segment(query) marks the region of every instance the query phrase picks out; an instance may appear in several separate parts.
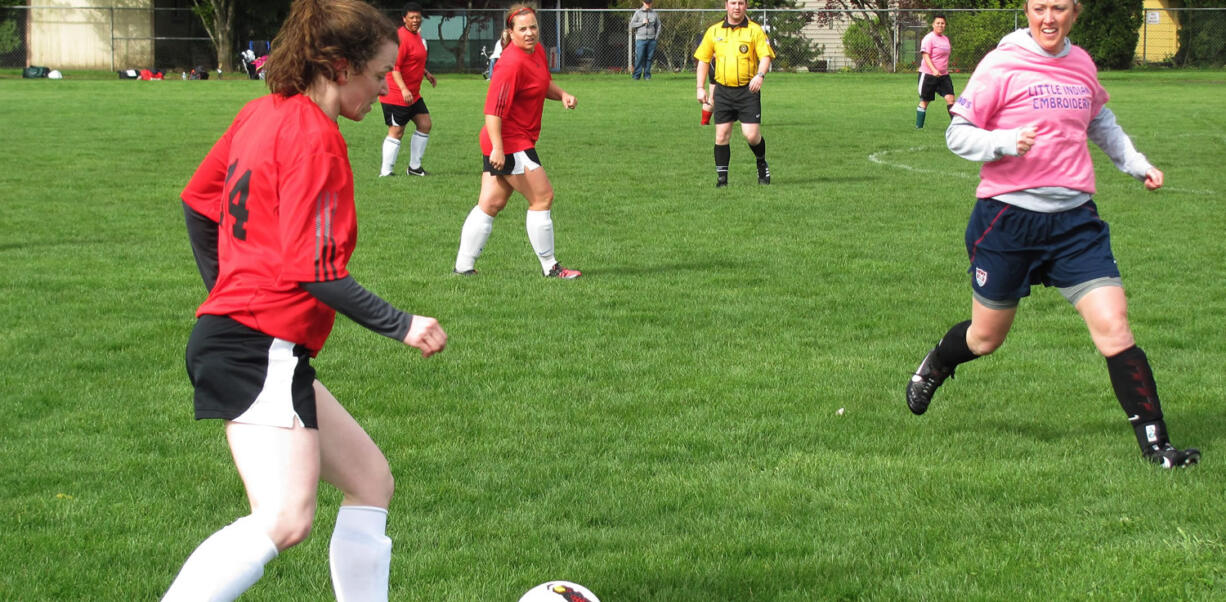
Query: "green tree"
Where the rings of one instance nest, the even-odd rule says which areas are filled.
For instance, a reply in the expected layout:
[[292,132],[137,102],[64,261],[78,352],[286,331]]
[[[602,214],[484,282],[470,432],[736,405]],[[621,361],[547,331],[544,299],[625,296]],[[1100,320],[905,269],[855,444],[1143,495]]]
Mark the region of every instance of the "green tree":
[[932,9],[923,13],[925,29],[930,27],[932,16],[943,10],[956,9],[985,9],[980,11],[970,12],[954,11],[946,12],[947,28],[946,35],[950,37],[952,46],[951,67],[963,71],[971,71],[985,55],[999,43],[1000,39],[1018,27],[1026,27],[1026,20],[1021,11],[1025,0],[928,0],[916,3],[916,8]]
[[[816,63],[825,50],[821,45],[804,37],[803,29],[816,18],[816,12],[797,12],[767,13],[761,24],[769,28],[769,36],[777,57],[772,62],[773,69],[790,70],[800,66],[812,69],[817,67]],[[793,11],[804,7],[795,0],[750,0],[749,5],[750,14],[755,9],[789,9]]]
[[1082,2],[1080,14],[1070,38],[1089,53],[1098,67],[1106,69],[1129,69],[1133,63],[1143,16],[1143,0],[1112,0],[1106,1]]
[[[859,69],[890,67],[889,62],[901,49],[901,38],[895,34],[902,27],[924,27],[918,22],[923,20],[922,13],[905,12],[930,9],[975,8],[1006,8],[1023,0],[826,0],[824,9],[843,11],[838,13],[822,13],[817,20],[823,25],[829,25],[838,18],[849,18],[853,23],[843,35],[844,51],[856,62]],[[953,16],[947,20],[953,25]],[[896,24],[895,18],[903,19]],[[953,58],[957,65],[958,56]]]
[[843,35],[844,51],[856,64],[858,69],[884,67],[895,53],[898,42],[895,35],[895,15],[894,8],[915,8],[918,3],[913,0],[899,0],[896,7],[892,0],[827,0],[824,7],[828,10],[836,10],[845,12],[821,12],[817,20],[822,26],[828,26],[841,17],[849,18],[853,22]]
[[[7,10],[8,7],[23,5],[25,0],[0,0],[0,55],[5,55],[14,52],[23,46],[22,34],[18,30],[18,16],[17,11]],[[26,59],[23,55],[20,62],[24,65]]]
[[[1176,14],[1179,24],[1179,47],[1174,58],[1175,65],[1182,66],[1220,67],[1226,64],[1226,37],[1222,34],[1226,29],[1226,11],[1189,11]],[[1220,0],[1185,0],[1185,8],[1221,8],[1226,4]]]
[[234,71],[234,61],[237,48],[234,37],[235,8],[236,0],[193,0],[193,11],[200,19],[207,32],[216,52],[218,68],[228,73]]

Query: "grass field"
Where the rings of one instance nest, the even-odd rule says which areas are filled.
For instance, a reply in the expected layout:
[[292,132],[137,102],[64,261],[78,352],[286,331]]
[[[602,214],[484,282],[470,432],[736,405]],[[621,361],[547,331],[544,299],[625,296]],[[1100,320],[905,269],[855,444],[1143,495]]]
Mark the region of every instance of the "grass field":
[[[398,480],[388,528],[395,542],[390,598],[405,601],[512,601],[538,581],[567,578],[587,585],[606,602],[884,600],[1226,600],[1226,293],[1222,166],[1226,158],[1226,74],[1219,72],[1104,73],[1114,110],[1141,150],[1167,174],[1167,189],[1148,194],[1095,149],[1101,213],[1111,224],[1135,333],[1154,365],[1174,442],[1204,450],[1202,465],[1171,474],[1144,463],[1083,324],[1057,292],[1039,288],[1023,303],[1010,341],[994,356],[964,367],[922,418],[910,415],[901,399],[909,373],[948,326],[970,315],[963,232],[978,169],[943,148],[944,115],[933,111],[927,130],[914,131],[914,75],[771,75],[764,96],[764,128],[775,182],[758,187],[749,150],[734,137],[731,187],[713,189],[712,128],[699,127],[691,75],[661,76],[646,84],[608,76],[560,76],[557,81],[580,99],[577,111],[547,103],[539,151],[557,191],[554,215],[559,259],[585,273],[577,282],[544,281],[524,233],[520,196],[497,221],[475,279],[450,276],[462,220],[477,198],[483,80],[449,75],[424,93],[435,121],[425,164],[432,177],[377,179],[382,119],[342,123],[355,169],[361,239],[350,268],[359,281],[406,310],[437,317],[451,337],[446,352],[429,360],[342,319],[316,363],[321,378],[380,443]],[[0,534],[0,600],[155,600],[202,538],[248,510],[218,422],[194,422],[182,351],[204,293],[187,241],[177,193],[241,105],[265,90],[250,81],[59,81],[0,81],[4,168],[0,170]],[[314,536],[274,561],[244,601],[330,600],[326,556],[338,495],[324,486]]]

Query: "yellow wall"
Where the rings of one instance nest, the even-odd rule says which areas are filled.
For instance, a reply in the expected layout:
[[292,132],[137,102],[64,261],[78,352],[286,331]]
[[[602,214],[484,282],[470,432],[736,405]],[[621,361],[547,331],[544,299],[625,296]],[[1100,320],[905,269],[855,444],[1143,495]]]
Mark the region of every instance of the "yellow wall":
[[1176,0],[1144,0],[1144,17],[1138,40],[1138,44],[1136,52],[1136,61],[1146,63],[1167,61],[1176,53],[1178,48],[1177,25],[1174,13],[1165,9],[1177,7]]
[[28,28],[29,64],[61,69],[119,69],[152,67],[154,62],[152,0],[112,0],[113,8],[85,8],[72,6],[80,0],[39,0],[30,10]]

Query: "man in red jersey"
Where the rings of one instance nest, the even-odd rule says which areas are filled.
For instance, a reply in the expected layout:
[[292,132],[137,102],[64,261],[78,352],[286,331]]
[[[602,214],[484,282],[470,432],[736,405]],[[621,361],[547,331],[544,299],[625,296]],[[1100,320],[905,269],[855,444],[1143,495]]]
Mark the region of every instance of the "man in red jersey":
[[420,166],[427,146],[432,124],[428,109],[420,93],[423,78],[436,87],[436,79],[426,68],[428,53],[427,44],[419,33],[423,19],[421,6],[411,1],[404,7],[403,18],[404,26],[398,29],[399,45],[395,67],[387,76],[388,93],[379,97],[389,132],[383,143],[380,177],[394,175],[395,165],[407,124],[412,122],[416,128],[410,140],[410,158],[406,171],[407,175],[424,176],[429,174]]

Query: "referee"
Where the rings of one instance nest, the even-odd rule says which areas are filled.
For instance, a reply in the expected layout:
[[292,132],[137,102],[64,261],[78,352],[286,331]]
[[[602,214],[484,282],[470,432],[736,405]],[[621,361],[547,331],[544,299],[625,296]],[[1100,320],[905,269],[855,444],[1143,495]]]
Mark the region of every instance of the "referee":
[[[766,145],[760,131],[761,111],[760,90],[774,54],[764,29],[746,17],[747,0],[725,0],[726,19],[707,28],[694,56],[697,60],[697,99],[700,104],[713,104],[716,127],[714,153],[717,177],[716,188],[727,186],[732,123],[740,120],[742,133],[756,158],[759,184],[770,184],[770,171],[765,157]],[[710,69],[714,70],[714,89],[711,99],[707,97],[706,83]]]

